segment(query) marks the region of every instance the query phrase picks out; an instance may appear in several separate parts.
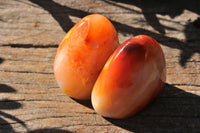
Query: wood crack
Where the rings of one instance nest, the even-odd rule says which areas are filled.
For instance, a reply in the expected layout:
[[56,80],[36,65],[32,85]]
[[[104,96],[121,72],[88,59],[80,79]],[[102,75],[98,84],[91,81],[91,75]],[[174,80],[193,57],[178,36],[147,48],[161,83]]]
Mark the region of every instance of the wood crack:
[[4,44],[0,45],[1,46],[6,47],[4,46],[8,46],[14,48],[56,48],[59,46],[57,44],[47,45],[40,45],[26,44]]
[[50,102],[60,102],[69,103],[73,103],[75,102],[64,101],[60,100],[56,100],[44,99],[18,99],[20,100],[16,100],[14,101],[19,101],[32,102],[40,102],[38,101],[45,102],[43,101]]
[[86,126],[111,126],[113,124],[92,124],[94,125],[90,124],[66,124],[68,125],[64,125],[56,128],[61,128],[75,126],[83,126],[81,125]]
[[[18,61],[31,62],[42,62],[43,63],[45,61],[33,60],[26,60],[22,59],[24,60],[20,59],[22,60],[18,59],[7,59],[5,60],[14,61]],[[50,59],[54,59],[52,58],[47,58]]]
[[43,72],[39,72],[25,71],[18,71],[4,70],[0,70],[0,72],[7,72],[20,73],[30,73],[43,74],[55,74],[53,73]]
[[[22,122],[26,122],[36,120],[44,119],[55,118],[59,118],[72,117],[77,117],[75,116],[69,116],[63,115],[65,116],[53,116],[45,117],[41,117],[30,119],[28,119]],[[10,123],[0,123],[3,125],[14,124],[21,123],[19,122],[14,122]]]
[[190,84],[172,84],[170,85],[177,86],[189,86],[200,87],[200,85]]

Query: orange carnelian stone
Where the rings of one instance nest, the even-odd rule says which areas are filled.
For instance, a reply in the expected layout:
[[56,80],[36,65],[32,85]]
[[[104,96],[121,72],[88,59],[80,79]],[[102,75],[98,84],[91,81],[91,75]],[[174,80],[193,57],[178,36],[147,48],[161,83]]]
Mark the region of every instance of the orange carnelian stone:
[[59,85],[66,94],[71,97],[78,99],[90,99],[93,86],[100,72],[110,55],[112,54],[119,44],[117,33],[114,27],[109,20],[105,17],[97,14],[93,14],[85,17],[81,20],[68,32],[59,46],[56,55],[54,65],[54,71],[55,77]]
[[111,56],[108,60],[98,78],[94,86],[92,93],[92,102],[93,106],[97,113],[103,116],[113,118],[125,118],[130,116],[138,112],[146,106],[151,100],[157,96],[164,86],[166,78],[165,60],[163,52],[159,44],[153,39],[145,35],[139,35],[128,40],[121,45]]

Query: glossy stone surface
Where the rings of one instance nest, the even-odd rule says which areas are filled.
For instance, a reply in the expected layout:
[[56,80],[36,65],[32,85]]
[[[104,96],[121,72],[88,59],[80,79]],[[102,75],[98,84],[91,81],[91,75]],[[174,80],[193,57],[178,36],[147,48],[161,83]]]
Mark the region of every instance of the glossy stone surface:
[[66,35],[60,45],[57,51],[54,64],[54,73],[57,81],[59,85],[65,93],[71,97],[78,99],[90,99],[93,86],[100,72],[110,55],[112,54],[119,44],[117,33],[114,27],[109,20],[105,17],[97,14],[93,14],[85,17],[76,24]]
[[162,89],[165,83],[166,79],[165,58],[162,50],[158,42],[151,38],[145,35],[140,35],[130,39],[126,41],[114,52],[105,65],[96,82],[92,92],[92,103],[95,110],[101,115],[106,117],[115,118],[125,118],[130,116],[138,112],[144,108],[150,101],[157,96]]

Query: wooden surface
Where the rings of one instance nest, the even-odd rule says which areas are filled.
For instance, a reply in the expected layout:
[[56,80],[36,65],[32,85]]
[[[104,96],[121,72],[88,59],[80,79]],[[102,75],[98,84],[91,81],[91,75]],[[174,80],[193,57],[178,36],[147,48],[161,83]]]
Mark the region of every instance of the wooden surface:
[[[13,132],[81,132],[85,133],[100,132],[132,132],[139,133],[178,132],[195,133],[200,132],[200,15],[200,2],[197,0],[180,0],[174,1],[170,0],[161,2],[158,0],[136,0],[131,2],[108,0],[15,0],[0,0],[0,101],[0,133]],[[70,98],[64,94],[58,86],[54,78],[53,71],[53,62],[57,47],[68,30],[83,17],[92,13],[97,13],[102,14],[109,18],[117,29],[119,37],[121,43],[131,37],[140,34],[144,34],[149,35],[157,40],[161,45],[165,54],[167,66],[167,82],[164,90],[159,97],[141,112],[131,118],[123,120],[116,120],[104,118],[94,112],[90,101],[77,101]]]

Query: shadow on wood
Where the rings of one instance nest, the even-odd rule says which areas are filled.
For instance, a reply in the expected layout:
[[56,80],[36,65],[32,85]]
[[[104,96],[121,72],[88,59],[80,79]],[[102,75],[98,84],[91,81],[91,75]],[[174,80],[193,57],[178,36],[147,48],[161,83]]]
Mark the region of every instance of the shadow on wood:
[[75,16],[81,18],[86,16],[90,14],[89,13],[79,10],[74,9],[69,7],[60,5],[60,4],[55,2],[52,0],[28,0],[38,5],[44,9],[45,10],[49,12],[52,16],[59,24],[63,30],[63,31],[68,32],[74,24],[69,17],[70,15]]
[[54,128],[45,128],[43,129],[39,129],[27,132],[30,133],[72,133],[72,132],[65,130]]
[[[137,28],[129,26],[128,25],[113,21],[112,22],[117,30],[118,31],[124,34],[132,34],[133,36],[143,34],[148,35],[152,37],[157,40],[157,41],[163,45],[167,46],[171,48],[179,49],[181,52],[180,59],[179,57],[179,62],[181,66],[186,67],[186,64],[193,54],[198,53],[200,53],[200,47],[199,43],[200,41],[198,38],[199,35],[200,37],[200,28],[196,28],[194,24],[195,23],[200,23],[199,19],[198,19],[193,22],[188,23],[185,28],[185,35],[187,39],[186,42],[178,40],[178,39],[170,37],[168,37],[162,34],[158,34],[141,28]],[[192,38],[193,39],[188,39],[188,38]]]
[[82,105],[91,109],[93,109],[93,107],[91,101],[92,100],[79,100],[72,98],[74,101]]
[[[186,38],[186,41],[182,41],[175,38],[168,37],[164,35],[165,31],[168,27],[161,25],[155,14],[168,15],[174,17],[182,14],[183,10],[187,9],[198,14],[200,13],[199,9],[200,3],[198,0],[190,1],[186,0],[180,1],[181,0],[175,1],[171,0],[169,1],[165,0],[159,1],[157,0],[154,2],[148,0],[138,1],[140,0],[133,1],[111,0],[103,0],[112,6],[118,6],[134,12],[134,10],[117,4],[110,1],[114,1],[123,3],[130,4],[140,7],[144,16],[145,16],[147,23],[153,27],[156,30],[160,32],[160,34],[141,28],[137,28],[124,24],[115,21],[111,21],[116,28],[118,32],[125,34],[132,34],[133,36],[141,34],[149,35],[155,39],[159,42],[171,48],[181,49],[181,55],[179,62],[181,66],[185,67],[186,63],[191,57],[195,53],[200,53],[200,49],[199,40],[194,40],[200,36],[200,28],[198,28],[199,23],[198,19],[193,22],[188,22],[188,23],[184,30]],[[29,0],[33,3],[37,4],[45,10],[49,12],[52,16],[59,24],[66,33],[74,24],[69,17],[70,15],[81,18],[85,17],[91,13],[61,5],[51,0],[39,1],[41,0]],[[174,28],[170,30],[175,30]]]
[[[14,132],[14,130],[10,124],[5,120],[1,118],[0,119],[0,132],[6,132],[4,133],[9,132]],[[0,111],[0,113],[1,113],[1,112]]]
[[0,57],[0,64],[3,63],[4,59]]
[[11,110],[20,108],[22,105],[22,104],[14,100],[7,99],[4,99],[0,100],[0,109],[3,110]]
[[[14,100],[6,99],[0,99],[0,128],[0,132],[5,133],[11,133],[9,132],[15,133],[15,131],[10,123],[4,119],[2,118],[6,118],[11,120],[17,123],[18,123],[24,127],[28,133],[72,133],[68,131],[67,130],[63,130],[54,128],[49,128],[39,129],[31,131],[29,130],[24,121],[21,120],[13,115],[4,112],[1,110],[13,110],[18,109],[22,107],[22,104]],[[16,93],[17,91],[13,88],[9,86],[4,84],[0,84],[0,93]]]
[[4,84],[0,84],[0,93],[13,93],[17,92],[15,89],[9,86]]
[[134,116],[130,118],[121,120],[106,118],[105,119],[116,125],[120,127],[136,133],[147,132],[170,132],[168,133],[175,132],[200,132],[200,96],[187,92],[184,91],[178,88],[172,86],[168,84],[166,84],[163,91],[160,96],[142,111]]
[[191,0],[193,1],[187,0],[175,0],[177,1],[171,0],[136,0],[132,1],[116,0],[102,0],[105,2],[114,6],[116,6],[127,9],[131,11],[133,10],[128,8],[124,7],[112,2],[113,1],[121,3],[124,3],[136,6],[140,8],[148,24],[150,25],[161,34],[165,34],[165,28],[168,28],[160,24],[159,20],[156,16],[156,14],[164,15],[168,15],[172,18],[174,18],[182,14],[184,10],[188,10],[195,13],[200,14],[200,10],[199,9],[200,5],[200,1],[198,0]]
[[[0,110],[13,110],[18,109],[23,106],[22,105],[22,104],[14,100],[6,99],[1,99],[0,102]],[[7,113],[6,113],[2,111],[0,111],[0,116],[14,121],[21,124],[23,127],[27,129],[27,128],[24,122],[16,117]],[[14,131],[11,125],[5,120],[1,118],[0,121],[0,130],[1,128],[0,132],[2,129],[2,132],[14,132]],[[0,93],[15,93],[16,91],[15,89],[9,86],[4,84],[0,84]]]
[[[131,11],[134,12],[133,9],[128,8],[112,2],[113,1],[121,3],[124,3],[136,6],[140,8],[145,18],[147,23],[160,33],[161,34],[157,34],[140,28],[129,27],[129,29],[125,30],[124,31],[122,27],[122,33],[133,33],[133,35],[140,34],[144,34],[149,35],[155,38],[157,41],[162,43],[162,44],[172,48],[180,49],[181,51],[181,56],[179,61],[181,66],[185,67],[186,63],[187,63],[188,59],[190,59],[194,53],[200,53],[199,37],[200,35],[200,18],[198,18],[194,21],[193,22],[189,21],[185,27],[184,34],[185,32],[186,41],[184,42],[177,39],[164,36],[165,32],[165,30],[170,28],[161,24],[155,14],[168,15],[172,18],[173,18],[182,14],[184,10],[188,10],[197,14],[200,14],[200,10],[199,9],[200,5],[200,1],[198,0],[188,1],[190,0],[180,0],[176,1],[172,0],[153,0],[155,1],[149,0],[136,0],[132,1],[116,0],[102,0],[105,2],[112,5],[113,6],[117,6]],[[174,29],[169,29],[172,30],[176,30]],[[124,25],[125,27],[128,25]],[[115,24],[118,25],[120,24]]]

